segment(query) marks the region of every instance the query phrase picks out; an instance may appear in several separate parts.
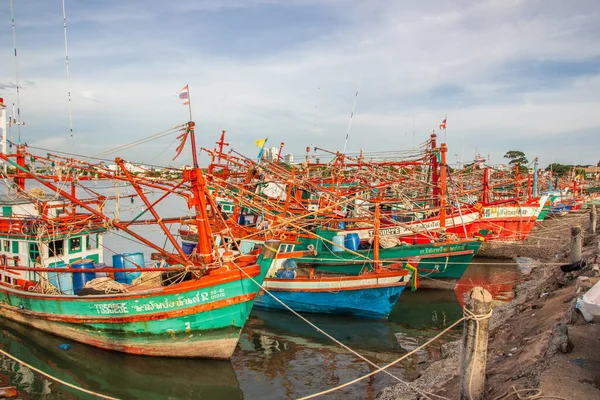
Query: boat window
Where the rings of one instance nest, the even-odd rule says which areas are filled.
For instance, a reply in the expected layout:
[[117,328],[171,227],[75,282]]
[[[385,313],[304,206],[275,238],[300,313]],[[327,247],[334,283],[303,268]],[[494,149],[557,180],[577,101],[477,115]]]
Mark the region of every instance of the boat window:
[[75,238],[69,239],[69,249],[70,253],[77,252],[81,251],[81,239],[82,238],[79,237]]
[[11,282],[11,278],[9,276],[5,276],[4,279],[5,282],[10,284]]
[[90,234],[90,235],[85,236],[85,241],[86,249],[89,250],[98,248],[98,234],[94,235]]
[[53,257],[60,256],[64,254],[64,241],[62,240],[58,240],[50,242],[49,242],[48,246],[49,250],[49,257]]
[[30,261],[37,262],[38,262],[39,254],[39,249],[37,243],[29,243],[29,257]]
[[3,251],[8,252],[10,251],[10,240],[3,240]]
[[2,216],[7,217],[13,216],[12,215],[12,206],[3,206],[2,209]]

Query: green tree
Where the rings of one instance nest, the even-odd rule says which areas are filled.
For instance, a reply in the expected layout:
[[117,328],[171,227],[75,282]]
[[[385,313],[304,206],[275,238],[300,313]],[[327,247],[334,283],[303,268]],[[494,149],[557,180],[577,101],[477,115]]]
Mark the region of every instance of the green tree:
[[519,173],[524,174],[528,173],[528,169],[526,164],[528,164],[528,160],[525,154],[520,151],[513,150],[507,152],[503,157],[510,160],[508,165],[512,165],[519,164]]
[[569,174],[573,166],[571,165],[564,165],[557,163],[552,163],[544,170],[548,171],[552,171],[553,175],[561,177]]

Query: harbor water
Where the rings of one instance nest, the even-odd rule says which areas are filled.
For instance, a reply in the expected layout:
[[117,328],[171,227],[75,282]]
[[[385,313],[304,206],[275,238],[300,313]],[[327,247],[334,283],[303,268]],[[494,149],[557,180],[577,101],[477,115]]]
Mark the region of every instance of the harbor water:
[[[358,357],[339,346],[291,313],[266,311],[255,308],[242,333],[239,345],[231,361],[156,358],[136,356],[106,351],[63,339],[0,319],[0,347],[29,364],[63,380],[102,394],[124,399],[267,399],[296,398],[325,390],[368,373],[374,369]],[[512,299],[512,287],[519,278],[518,267],[511,262],[475,258],[455,291],[425,290],[405,290],[387,322],[343,317],[312,315],[305,316],[314,324],[371,361],[381,366],[393,361],[422,344],[461,317],[464,294],[475,285],[485,286],[499,303]],[[39,399],[90,399],[95,398],[45,378],[28,367],[0,357],[0,387],[10,385],[18,387],[20,398]],[[388,370],[394,375],[405,380],[414,379],[426,362],[440,357],[442,344],[460,337],[462,329],[458,328],[433,345]],[[333,394],[329,398],[373,399],[379,391],[396,382],[390,375],[379,374]],[[109,265],[114,254],[141,252],[146,260],[150,260],[151,249],[117,231],[110,231],[104,239],[104,259]],[[139,200],[122,199],[118,212],[111,216],[125,220],[134,218],[144,209]],[[156,226],[143,225],[133,228],[145,237],[168,250],[172,247]],[[186,203],[175,201],[158,205],[158,212],[166,218],[188,214]],[[132,194],[132,189],[120,188],[120,195]],[[59,345],[70,344],[70,350],[61,350]]]
[[[125,399],[269,399],[296,398],[321,391],[356,378],[371,371],[372,367],[336,344],[290,313],[255,309],[244,330],[237,350],[231,361],[152,358],[115,353],[72,342],[70,350],[61,350],[59,346],[67,342],[63,339],[0,319],[1,348],[33,366],[64,380],[103,394]],[[516,264],[476,258],[461,281],[460,291],[427,290],[405,291],[391,314],[389,321],[376,321],[342,317],[310,315],[308,320],[379,366],[391,362],[417,347],[462,316],[462,294],[475,284],[487,286],[498,302],[511,300],[512,285],[520,278]],[[0,358],[0,386],[14,385],[18,388],[21,398],[67,399],[88,399],[95,398],[50,380],[7,358]],[[441,344],[460,337],[462,330],[456,329],[436,343],[388,370],[395,376],[409,380],[415,378],[424,362],[440,358]],[[373,399],[379,391],[395,382],[393,378],[383,373],[335,393],[328,398]]]

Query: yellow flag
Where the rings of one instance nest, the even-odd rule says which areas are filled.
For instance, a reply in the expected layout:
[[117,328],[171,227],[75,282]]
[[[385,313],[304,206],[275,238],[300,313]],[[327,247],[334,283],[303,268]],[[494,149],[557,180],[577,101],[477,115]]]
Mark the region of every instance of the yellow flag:
[[267,138],[262,138],[264,139],[260,139],[255,141],[255,145],[258,147],[263,147],[265,144],[267,140]]

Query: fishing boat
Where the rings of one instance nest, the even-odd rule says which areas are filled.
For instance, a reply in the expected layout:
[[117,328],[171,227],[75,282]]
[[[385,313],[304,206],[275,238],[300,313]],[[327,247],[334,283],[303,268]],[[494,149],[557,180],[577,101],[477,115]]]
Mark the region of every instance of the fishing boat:
[[[192,144],[193,167],[185,170],[180,181],[159,183],[132,175],[123,159],[116,158],[119,169],[116,173],[105,166],[52,154],[41,156],[28,153],[25,146],[17,146],[15,154],[0,154],[5,164],[4,182],[11,186],[10,196],[3,197],[3,214],[0,220],[2,244],[0,275],[0,316],[61,337],[100,348],[134,354],[153,356],[227,359],[231,357],[264,278],[273,260],[279,242],[267,242],[261,254],[234,255],[220,250],[213,239],[207,209],[213,203],[197,161],[193,121],[182,126],[180,153],[189,137]],[[111,199],[97,193],[88,199],[80,199],[76,194],[84,176],[129,182],[144,204],[144,210],[131,221],[121,221],[103,212],[104,203]],[[156,205],[173,193],[186,199],[192,211],[199,237],[197,254],[187,255],[167,228],[168,218],[161,218],[156,209]],[[156,251],[158,264],[147,268],[140,259],[116,254],[116,259],[128,261],[111,267],[102,264],[102,236],[106,231],[117,229]],[[131,229],[132,224],[157,224],[173,247],[175,252],[169,252]],[[152,202],[142,188],[165,192]],[[34,181],[38,186],[26,191],[25,180]],[[124,274],[136,272],[139,278],[131,280]],[[147,212],[152,218],[140,219]],[[40,174],[36,170],[54,171]],[[169,222],[181,222],[180,217]]]
[[[399,244],[393,247],[379,249],[379,258],[387,263],[397,263],[414,259],[419,259],[418,272],[420,278],[432,278],[430,279],[421,279],[421,287],[438,287],[436,281],[444,281],[441,286],[448,289],[461,278],[475,254],[483,243],[483,235],[477,238],[448,241],[419,245]],[[336,231],[319,231],[318,234],[321,239],[311,239],[304,242],[306,247],[316,249],[317,255],[297,258],[298,265],[304,267],[311,267],[316,270],[342,274],[357,275],[374,269],[372,260],[376,248],[372,245],[366,248],[353,250],[334,242],[339,236]]]
[[413,275],[413,290],[418,286],[416,271],[418,259],[382,266],[382,262],[374,261],[374,270],[354,275],[324,273],[311,267],[299,269],[294,257],[305,257],[308,252],[295,252],[287,245],[290,252],[282,253],[287,257],[284,261],[276,259],[270,269],[264,282],[264,291],[261,291],[256,303],[257,307],[285,310],[289,307],[298,312],[345,315],[368,318],[384,319],[388,317]]

